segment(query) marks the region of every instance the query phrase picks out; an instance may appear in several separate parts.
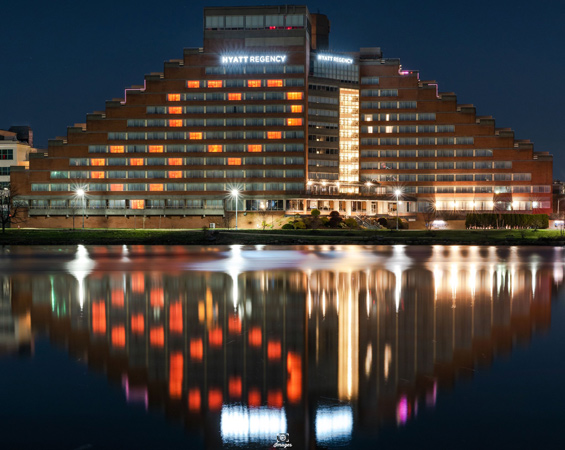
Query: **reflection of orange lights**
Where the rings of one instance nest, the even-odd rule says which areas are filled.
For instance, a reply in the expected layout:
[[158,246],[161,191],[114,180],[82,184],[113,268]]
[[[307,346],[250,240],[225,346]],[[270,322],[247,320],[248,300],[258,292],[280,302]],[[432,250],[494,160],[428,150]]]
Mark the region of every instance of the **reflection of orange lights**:
[[152,288],[150,294],[150,305],[153,307],[162,307],[164,304],[164,292],[163,288]]
[[209,390],[208,395],[208,406],[210,410],[217,410],[221,409],[223,398],[222,392],[221,390],[216,388],[213,388]]
[[241,377],[237,376],[234,376],[229,378],[229,393],[230,397],[235,398],[241,398],[242,392],[242,382]]
[[254,327],[249,330],[248,338],[249,342],[249,344],[253,347],[261,347],[262,341],[262,333],[260,327]]
[[113,347],[119,347],[121,348],[125,346],[126,336],[125,331],[125,327],[122,325],[112,326],[111,338]]
[[163,347],[165,338],[164,335],[164,329],[161,325],[161,327],[154,327],[150,329],[150,342],[151,346],[158,347]]
[[141,273],[133,273],[131,276],[131,288],[134,293],[143,293],[145,290],[145,278],[144,273],[140,272]]
[[188,391],[188,407],[190,411],[199,411],[201,407],[201,394],[199,389],[197,388],[193,388]]
[[179,333],[179,334],[183,332],[183,317],[182,304],[181,301],[170,304],[169,313],[169,328],[172,333]]
[[113,307],[119,308],[123,308],[124,304],[124,294],[123,289],[119,288],[120,289],[116,289],[112,290],[111,297],[111,303]]
[[222,331],[220,328],[215,328],[210,330],[209,331],[209,345],[213,347],[221,347],[222,345],[223,338]]
[[280,408],[283,406],[283,398],[282,391],[280,390],[270,390],[267,394],[267,402],[269,406]]
[[281,356],[281,345],[280,341],[270,341],[269,340],[267,349],[268,359],[271,360],[280,360]]
[[177,399],[181,398],[182,393],[183,371],[184,360],[182,352],[175,352],[170,355],[169,378],[169,394],[171,398]]
[[232,334],[239,334],[241,333],[242,325],[241,320],[239,317],[235,316],[231,316],[228,321],[228,325],[229,333]]
[[301,398],[302,388],[302,363],[300,355],[290,351],[287,356],[287,369],[288,373],[287,386],[287,398],[292,403],[299,403]]
[[248,405],[251,407],[259,407],[261,404],[261,394],[259,390],[254,388],[249,390],[248,397]]
[[93,333],[98,334],[106,334],[106,323],[105,304],[102,300],[97,302],[93,302],[92,307],[92,327]]
[[203,357],[203,343],[201,338],[193,338],[190,342],[190,356],[192,360],[198,361],[202,361]]
[[142,313],[140,313],[132,315],[131,320],[131,331],[135,334],[143,334],[144,332],[144,317]]

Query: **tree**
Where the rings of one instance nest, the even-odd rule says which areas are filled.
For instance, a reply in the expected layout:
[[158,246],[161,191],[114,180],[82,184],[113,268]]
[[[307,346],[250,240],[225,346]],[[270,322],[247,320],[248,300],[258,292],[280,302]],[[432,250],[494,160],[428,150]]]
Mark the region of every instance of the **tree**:
[[425,209],[423,213],[423,217],[426,229],[431,230],[433,226],[433,222],[437,216],[437,212],[435,206],[435,199],[426,199],[425,202],[426,202]]
[[0,193],[0,221],[2,228],[2,233],[4,233],[6,228],[13,224],[18,223],[22,221],[23,210],[27,208],[26,204],[23,202],[18,200],[17,190],[6,187]]

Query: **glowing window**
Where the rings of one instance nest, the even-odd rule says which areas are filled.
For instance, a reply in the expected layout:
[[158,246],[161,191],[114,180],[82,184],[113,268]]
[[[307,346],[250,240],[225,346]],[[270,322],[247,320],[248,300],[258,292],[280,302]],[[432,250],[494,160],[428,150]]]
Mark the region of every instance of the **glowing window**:
[[223,81],[221,80],[209,80],[208,83],[208,88],[219,88],[223,87]]
[[95,171],[91,172],[91,178],[94,179],[101,179],[105,178],[105,172],[101,171]]
[[287,100],[302,100],[303,98],[303,93],[301,92],[287,92]]
[[164,306],[164,289],[162,288],[152,288],[150,292],[150,305],[155,308],[159,308]]
[[241,165],[241,158],[228,158],[228,165]]
[[106,334],[106,323],[105,304],[102,300],[97,302],[93,302],[92,307],[92,327],[93,333],[98,334]]
[[222,346],[223,338],[222,330],[219,328],[215,328],[210,330],[209,331],[209,345],[212,347],[220,347]]
[[248,80],[247,85],[249,87],[254,87],[252,88],[261,87],[261,80]]
[[262,333],[260,328],[258,327],[254,327],[250,329],[248,333],[248,337],[249,345],[253,347],[261,347],[262,341]]
[[182,127],[183,125],[183,120],[169,120],[169,126],[172,127]]
[[182,171],[170,171],[169,174],[169,178],[182,178]]
[[169,165],[182,165],[182,158],[169,158],[168,161]]
[[168,109],[168,113],[171,114],[182,114],[182,107],[169,107]]
[[294,113],[302,113],[303,111],[303,106],[301,105],[291,105],[291,112]]
[[208,152],[223,152],[222,145],[208,145]]
[[143,314],[139,313],[140,314],[136,314],[132,315],[131,320],[131,331],[135,334],[143,334],[144,332],[144,318]]
[[180,101],[180,94],[168,94],[167,99],[168,97],[168,101]]
[[164,189],[163,184],[150,184],[150,191],[163,191]]
[[278,131],[271,131],[267,132],[267,138],[270,139],[281,139],[282,137],[282,132]]
[[287,125],[290,126],[301,126],[302,124],[302,118],[288,118],[287,121]]
[[142,158],[131,158],[129,162],[129,165],[132,166],[140,166],[144,164],[144,159]]
[[267,347],[267,351],[268,359],[271,360],[280,360],[281,356],[281,345],[279,341],[269,341]]
[[269,79],[271,80],[267,80],[267,86],[270,87],[282,87],[283,85],[283,80],[279,79]]
[[198,80],[189,80],[191,81],[187,81],[187,87],[190,88],[199,88],[200,86],[200,81]]
[[201,407],[201,394],[199,390],[200,389],[195,388],[194,389],[190,389],[188,393],[188,407],[190,411],[199,411]]
[[110,190],[113,191],[123,191],[124,189],[124,185],[122,184],[110,184]]
[[105,159],[91,159],[91,165],[94,166],[105,166]]
[[235,398],[240,398],[242,394],[242,382],[241,377],[237,376],[233,376],[229,378],[228,387],[230,397]]
[[130,200],[130,208],[133,209],[144,209],[144,200]]
[[152,327],[150,330],[150,342],[151,346],[158,347],[163,347],[165,338],[164,333],[164,328],[162,327]]
[[183,370],[184,362],[184,358],[182,352],[175,352],[170,355],[169,376],[169,394],[171,398],[177,399],[181,398],[182,394]]
[[203,137],[203,133],[201,132],[190,132],[189,135],[189,139],[192,140],[201,140]]
[[110,146],[110,153],[124,153],[124,146]]
[[190,358],[193,360],[198,361],[202,361],[203,357],[203,343],[201,338],[193,338],[190,342]]
[[170,303],[169,312],[169,328],[172,333],[179,333],[179,334],[183,332],[183,319],[182,302],[176,302],[171,304]]
[[242,94],[240,93],[228,93],[228,100],[233,100],[238,101],[242,100]]
[[122,324],[117,326],[113,326],[111,335],[112,345],[115,347],[124,347],[125,345],[126,337],[125,328]]
[[149,145],[149,152],[152,153],[162,153],[163,151],[163,146],[161,145]]
[[248,145],[248,152],[262,152],[262,145]]

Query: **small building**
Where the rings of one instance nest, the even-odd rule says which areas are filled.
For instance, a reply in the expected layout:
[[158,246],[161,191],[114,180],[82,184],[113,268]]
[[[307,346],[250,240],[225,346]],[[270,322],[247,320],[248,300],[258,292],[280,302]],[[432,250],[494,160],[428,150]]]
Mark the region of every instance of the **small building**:
[[31,130],[28,126],[27,140],[24,135],[11,127],[10,131],[4,130],[0,130],[0,189],[8,188],[10,181],[11,168],[14,166],[23,166],[27,168],[29,165],[29,154],[35,150],[32,147],[33,139]]

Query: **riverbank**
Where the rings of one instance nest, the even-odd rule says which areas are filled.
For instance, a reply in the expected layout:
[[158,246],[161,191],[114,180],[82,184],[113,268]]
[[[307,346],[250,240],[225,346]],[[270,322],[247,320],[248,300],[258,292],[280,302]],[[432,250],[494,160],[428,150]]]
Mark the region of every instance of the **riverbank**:
[[336,245],[358,244],[366,245],[381,244],[434,245],[565,245],[565,237],[557,230],[402,230],[306,230],[161,230],[96,229],[78,230],[58,229],[8,229],[4,234],[0,233],[0,245],[191,245],[229,245],[233,244],[252,245],[258,244],[279,245],[309,244]]

